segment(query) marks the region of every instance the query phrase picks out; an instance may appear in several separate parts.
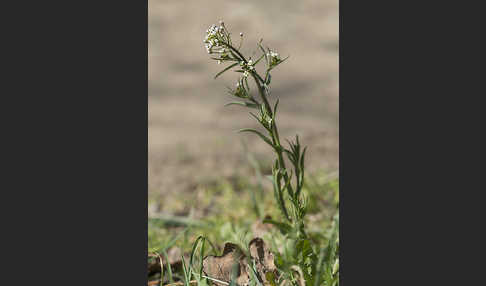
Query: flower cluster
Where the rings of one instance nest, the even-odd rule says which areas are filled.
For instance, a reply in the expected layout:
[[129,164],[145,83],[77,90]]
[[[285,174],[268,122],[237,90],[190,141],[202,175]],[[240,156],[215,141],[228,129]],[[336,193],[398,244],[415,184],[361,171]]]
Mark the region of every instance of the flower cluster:
[[207,30],[206,31],[206,36],[204,41],[206,49],[209,54],[213,53],[213,49],[217,49],[218,54],[219,53],[223,53],[227,52],[226,48],[222,44],[226,42],[228,37],[228,35],[224,28],[224,24],[221,20],[220,22],[220,26],[213,25]]
[[260,107],[260,117],[259,119],[261,124],[267,129],[271,129],[272,127],[272,118],[268,113],[262,104]]
[[255,70],[253,61],[251,60],[253,59],[249,59],[248,62],[240,61],[240,65],[243,71],[244,71],[243,75],[244,77],[248,77],[249,73],[250,72]]
[[268,51],[267,55],[269,58],[269,64],[271,67],[276,65],[280,63],[281,62],[281,58],[280,58],[279,54],[271,50]]

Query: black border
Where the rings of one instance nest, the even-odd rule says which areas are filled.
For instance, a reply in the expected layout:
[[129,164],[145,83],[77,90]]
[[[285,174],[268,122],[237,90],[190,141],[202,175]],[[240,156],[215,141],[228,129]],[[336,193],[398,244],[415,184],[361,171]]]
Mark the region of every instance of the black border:
[[340,1],[340,244],[340,275],[342,285],[468,285],[483,280],[480,262],[470,258],[483,248],[484,236],[478,233],[484,224],[477,210],[483,209],[478,190],[485,188],[481,173],[484,160],[484,105],[479,103],[485,90],[483,81],[479,80],[484,62],[484,41],[478,35],[483,34],[484,20],[478,7],[471,7],[471,2],[461,4],[429,1],[392,2],[388,1]]
[[137,1],[102,1],[18,3],[18,7],[6,7],[1,10],[11,16],[5,23],[9,32],[3,35],[2,44],[5,48],[3,66],[8,72],[2,83],[2,116],[8,128],[3,128],[2,145],[4,170],[2,178],[2,216],[7,222],[2,230],[5,249],[2,255],[8,265],[3,272],[2,279],[13,280],[1,284],[8,285],[21,283],[59,285],[147,285],[147,121],[148,1]]

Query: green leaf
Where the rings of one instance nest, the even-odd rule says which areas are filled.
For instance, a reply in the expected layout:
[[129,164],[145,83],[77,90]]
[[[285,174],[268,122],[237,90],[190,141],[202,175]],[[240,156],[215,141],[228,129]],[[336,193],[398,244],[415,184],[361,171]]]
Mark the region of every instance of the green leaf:
[[260,124],[261,122],[261,121],[259,117],[253,113],[251,112],[248,113],[253,116]]
[[214,79],[215,79],[220,75],[230,69],[239,64],[238,63],[237,61],[236,63],[234,63],[222,70],[222,71],[215,75]]
[[265,274],[266,281],[267,280],[270,284],[272,286],[277,286],[275,279],[276,279],[275,274],[272,272],[270,271]]
[[279,229],[281,233],[285,235],[286,234],[290,232],[291,232],[292,228],[289,224],[282,222],[280,222],[267,218],[263,220],[263,223],[266,223],[271,224],[275,226]]
[[214,60],[229,61],[237,61],[236,59],[228,58],[221,58],[209,57]]
[[282,190],[288,189],[288,190],[290,194],[291,195],[292,195],[291,192],[290,188],[289,190],[288,188],[290,184],[293,172],[292,174],[292,171],[290,171],[290,176],[289,174],[288,179],[285,183],[284,188],[283,186]]
[[276,116],[277,108],[279,103],[279,99],[277,99],[277,100],[274,107],[272,119],[274,120]]
[[244,79],[246,87],[246,90],[250,91],[250,89],[247,78],[245,77]]
[[201,239],[204,246],[204,240],[205,240],[204,236],[200,235],[196,240],[193,245],[193,246],[190,257],[190,261],[189,264],[191,268],[193,265],[193,260],[196,249],[198,245],[198,243]]
[[189,284],[190,279],[192,271],[190,267],[189,272],[186,266],[185,260],[183,254],[181,257],[183,269],[184,277],[184,285],[188,286]]
[[239,55],[238,57],[231,49],[229,50],[231,54],[235,59],[239,59]]
[[[162,252],[164,256],[167,263],[167,267],[169,278],[169,282],[172,283],[173,283],[173,278],[171,266],[169,262],[167,253],[164,249]],[[163,280],[163,277],[161,277],[161,280]],[[161,262],[162,264],[162,261]]]
[[251,103],[247,102],[242,102],[234,101],[236,102],[232,102],[225,104],[225,106],[234,105],[239,105],[247,107],[252,108],[258,109],[258,105],[256,104]]
[[260,57],[257,61],[254,61],[256,62],[252,65],[256,66],[256,64],[265,56],[263,55],[261,56]]
[[260,132],[254,129],[246,128],[245,129],[241,129],[237,132],[251,132],[256,134],[268,144],[273,148],[275,149],[275,147],[270,139],[264,135]]
[[268,66],[268,59],[266,54],[267,54],[265,50],[261,44],[261,43],[263,40],[262,38],[259,43],[258,44],[258,45],[263,53],[264,56],[266,60]]
[[268,72],[270,71],[285,61],[289,58],[289,56],[284,59],[280,61],[276,64],[270,68],[269,67]]
[[305,155],[307,148],[307,146],[306,146],[303,151],[300,159],[300,168],[303,172],[304,168],[304,163]]
[[267,76],[265,81],[266,85],[269,85],[271,82],[271,77],[270,73],[267,73]]
[[272,167],[272,180],[274,192],[274,196],[278,204],[278,206],[284,217],[289,221],[290,221],[286,205],[284,200],[280,182],[282,175],[279,169],[278,168],[278,160],[276,160],[275,164],[276,165]]

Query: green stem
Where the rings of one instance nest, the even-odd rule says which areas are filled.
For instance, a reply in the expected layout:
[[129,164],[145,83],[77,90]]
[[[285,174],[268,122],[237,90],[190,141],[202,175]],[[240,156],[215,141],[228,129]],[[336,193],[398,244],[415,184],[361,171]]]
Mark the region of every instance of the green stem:
[[[280,144],[280,140],[278,130],[276,123],[275,118],[272,121],[272,132],[269,131],[271,137],[275,146],[275,151],[278,157],[279,167],[284,170],[283,176],[286,183],[289,179],[288,175],[286,169],[285,162],[283,158],[282,148]],[[274,117],[269,103],[265,94],[265,91],[261,85],[257,78],[258,74],[256,72],[252,72],[252,75],[257,85],[261,97],[270,116],[270,117]],[[289,183],[288,188],[289,193],[293,198],[293,188]]]
[[[272,129],[268,130],[273,142],[278,159],[279,167],[284,171],[283,176],[285,183],[289,181],[289,177],[286,170],[285,162],[283,156],[283,149],[280,144],[280,140],[278,130],[272,110],[265,93],[265,89],[262,87],[261,83],[266,83],[254,69],[251,74],[255,81],[258,88],[259,93],[264,104],[266,110],[269,116],[274,119],[272,122]],[[234,48],[231,44],[222,43],[227,47],[233,51],[245,64],[249,62],[246,59],[238,50]],[[293,197],[293,189],[290,183],[287,188],[290,196]]]

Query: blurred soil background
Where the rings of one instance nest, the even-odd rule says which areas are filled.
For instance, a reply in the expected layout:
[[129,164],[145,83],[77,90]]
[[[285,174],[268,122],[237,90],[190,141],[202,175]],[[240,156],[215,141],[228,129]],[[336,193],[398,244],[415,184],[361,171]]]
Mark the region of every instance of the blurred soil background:
[[[295,134],[299,134],[301,143],[308,146],[306,157],[306,173],[322,172],[336,176],[338,168],[339,137],[338,114],[338,0],[312,0],[298,1],[282,0],[248,1],[224,0],[205,1],[189,0],[149,0],[149,71],[148,139],[149,157],[149,213],[184,213],[193,200],[181,200],[181,195],[195,193],[199,185],[225,179],[230,181],[236,177],[255,176],[244,152],[243,141],[262,165],[265,174],[269,174],[273,156],[272,150],[253,134],[240,134],[235,131],[245,127],[257,127],[256,123],[245,108],[237,106],[223,107],[227,103],[234,100],[226,94],[225,85],[233,87],[239,75],[230,71],[214,81],[213,76],[225,67],[210,59],[203,44],[206,28],[222,19],[237,41],[239,32],[244,32],[243,52],[248,55],[258,51],[256,44],[263,37],[263,44],[277,51],[283,58],[290,55],[289,59],[273,71],[271,89],[273,99],[280,98],[277,120],[282,138],[293,139]],[[263,64],[258,64],[257,71],[263,72]]]

